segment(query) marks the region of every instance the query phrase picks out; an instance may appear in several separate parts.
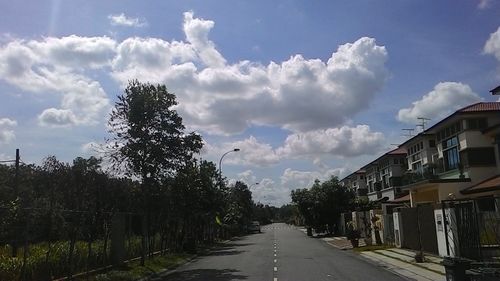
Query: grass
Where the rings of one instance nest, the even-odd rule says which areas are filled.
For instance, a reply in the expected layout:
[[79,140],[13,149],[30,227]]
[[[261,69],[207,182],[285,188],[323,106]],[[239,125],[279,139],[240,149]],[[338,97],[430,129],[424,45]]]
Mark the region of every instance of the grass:
[[183,254],[171,254],[163,256],[159,256],[146,260],[145,266],[141,266],[138,260],[129,263],[122,268],[109,271],[108,273],[99,274],[88,279],[85,277],[80,280],[103,281],[131,281],[154,275],[177,266],[183,264],[193,257],[193,255]]

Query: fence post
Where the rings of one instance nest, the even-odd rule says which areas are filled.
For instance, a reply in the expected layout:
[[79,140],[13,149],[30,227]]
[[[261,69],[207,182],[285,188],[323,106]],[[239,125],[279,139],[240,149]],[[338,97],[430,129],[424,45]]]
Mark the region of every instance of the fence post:
[[111,260],[113,266],[118,266],[122,265],[124,261],[125,249],[125,215],[122,213],[115,213],[112,220],[111,235]]
[[445,200],[441,201],[442,210],[443,214],[443,221],[445,237],[446,246],[447,252],[447,256],[450,256],[450,249],[448,233],[448,224],[447,217],[445,209]]

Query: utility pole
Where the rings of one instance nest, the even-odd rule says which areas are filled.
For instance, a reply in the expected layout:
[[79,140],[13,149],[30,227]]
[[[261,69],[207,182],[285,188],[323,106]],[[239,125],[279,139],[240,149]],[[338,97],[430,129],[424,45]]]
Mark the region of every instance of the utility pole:
[[[18,198],[19,182],[19,164],[20,160],[19,149],[16,149],[15,168],[14,187],[14,195],[16,202]],[[13,257],[17,257],[18,244],[16,238],[14,238],[14,240],[12,244],[12,255]]]
[[20,156],[19,149],[16,149],[15,167],[15,177],[14,181],[15,195],[17,198],[18,192],[19,186],[18,188],[19,182],[19,172]]

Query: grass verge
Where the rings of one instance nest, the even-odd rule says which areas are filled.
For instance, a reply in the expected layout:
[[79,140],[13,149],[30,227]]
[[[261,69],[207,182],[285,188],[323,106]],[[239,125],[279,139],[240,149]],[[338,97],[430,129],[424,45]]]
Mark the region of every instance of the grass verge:
[[171,269],[185,263],[194,256],[192,255],[180,253],[181,254],[171,254],[163,256],[159,256],[146,260],[145,266],[141,266],[139,261],[134,261],[121,268],[112,270],[106,273],[96,275],[89,278],[85,277],[79,280],[102,281],[132,281],[155,275],[169,269]]

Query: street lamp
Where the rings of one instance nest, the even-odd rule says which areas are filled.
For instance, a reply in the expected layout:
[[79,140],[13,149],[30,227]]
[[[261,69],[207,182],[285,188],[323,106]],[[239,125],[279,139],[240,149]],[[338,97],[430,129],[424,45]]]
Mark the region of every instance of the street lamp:
[[224,153],[221,157],[219,163],[219,176],[222,181],[222,172],[221,167],[223,158],[229,153],[233,152],[237,152],[241,150],[239,148],[235,148],[231,150]]
[[255,185],[259,185],[259,182],[257,182],[252,184],[251,184],[248,189],[249,189]]

